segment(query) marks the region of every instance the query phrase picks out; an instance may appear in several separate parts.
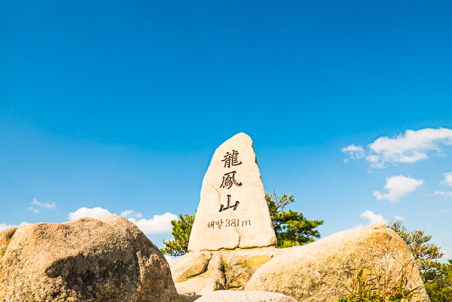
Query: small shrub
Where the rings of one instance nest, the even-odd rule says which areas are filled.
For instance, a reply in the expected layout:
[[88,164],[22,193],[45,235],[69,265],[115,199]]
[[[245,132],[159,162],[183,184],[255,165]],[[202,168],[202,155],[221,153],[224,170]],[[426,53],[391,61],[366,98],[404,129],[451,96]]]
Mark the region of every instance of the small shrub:
[[394,272],[387,268],[383,267],[376,267],[374,260],[370,263],[364,263],[357,271],[353,277],[351,286],[346,288],[348,294],[341,297],[337,302],[382,302],[393,301],[402,302],[409,301],[417,295],[416,291],[420,287],[411,288],[410,279],[410,273],[416,264],[412,261],[402,265],[399,271]]

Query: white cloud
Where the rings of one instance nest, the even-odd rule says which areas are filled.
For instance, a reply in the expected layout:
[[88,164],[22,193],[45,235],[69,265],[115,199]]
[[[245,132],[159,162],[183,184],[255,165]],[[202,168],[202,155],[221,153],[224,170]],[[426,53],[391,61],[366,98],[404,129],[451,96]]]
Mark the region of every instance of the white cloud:
[[419,130],[407,130],[404,134],[400,134],[394,138],[384,137],[380,137],[368,146],[371,152],[367,159],[373,167],[384,167],[385,163],[412,163],[427,158],[427,151],[432,150],[440,151],[439,144],[452,145],[452,129],[440,128],[437,129],[429,128]]
[[27,211],[30,211],[35,213],[39,213],[39,209],[37,209],[32,206],[31,205],[28,209],[27,207]]
[[23,225],[27,225],[31,223],[25,222],[24,221],[22,222],[18,225],[9,225],[2,223],[0,223],[0,231],[2,231],[9,228],[15,227],[19,227]]
[[172,229],[171,221],[179,219],[177,215],[168,212],[161,215],[154,215],[152,219],[142,219],[138,220],[134,218],[129,218],[129,220],[135,224],[140,228],[143,233],[147,234],[170,233]]
[[50,202],[44,203],[38,202],[36,198],[35,197],[31,203],[31,204],[35,205],[49,209],[52,209],[56,207],[56,203],[52,201],[50,204]]
[[125,217],[129,216],[130,215],[135,211],[133,210],[126,210],[122,212],[121,212],[120,216]]
[[442,210],[440,212],[444,213],[448,213],[451,211],[449,210]]
[[[180,219],[177,215],[168,212],[161,215],[154,215],[152,219],[138,219],[144,216],[140,213],[133,210],[126,210],[121,212],[121,216],[126,218],[133,223],[145,234],[151,234],[170,233],[172,229],[171,221]],[[99,219],[108,215],[112,215],[112,213],[106,209],[100,207],[90,208],[82,207],[74,212],[69,213],[68,218],[71,221],[82,218],[87,217]]]
[[367,224],[360,224],[354,227],[353,229],[361,228],[370,226],[378,223],[382,223],[385,224],[389,222],[387,220],[383,218],[383,215],[377,214],[369,210],[368,210],[360,214],[359,216],[363,219],[364,219],[368,220]]
[[434,195],[437,195],[444,196],[445,199],[452,198],[452,192],[438,191],[436,191],[435,190]]
[[452,187],[452,172],[447,172],[449,173],[444,173],[445,180],[441,182],[443,185],[450,186]]
[[422,180],[417,180],[413,178],[403,176],[402,174],[397,176],[393,176],[386,179],[386,185],[384,186],[388,191],[385,195],[379,192],[381,191],[376,191],[372,194],[378,199],[376,200],[381,200],[386,199],[392,202],[400,202],[399,198],[403,197],[414,191],[417,187],[423,184],[425,182]]
[[138,218],[138,219],[142,217],[143,216],[140,212],[136,212],[133,210],[126,210],[122,212],[121,212],[120,216],[127,218],[129,217]]
[[367,210],[361,214],[360,215],[361,218],[368,220],[368,223],[365,225],[360,224],[362,225],[356,226],[359,227],[369,226],[379,223],[385,224],[389,222],[385,219],[383,217],[381,214],[376,214],[373,212],[369,210]]
[[80,208],[74,212],[69,213],[68,218],[71,221],[82,218],[87,217],[98,219],[109,215],[113,215],[108,210],[100,207],[97,207],[91,208],[82,207]]
[[377,165],[378,165],[379,159],[380,157],[376,155],[370,155],[366,157],[366,160],[371,163],[372,166]]
[[[356,146],[353,144],[351,145],[350,145],[341,149],[341,151],[349,156],[349,158],[354,160],[359,159],[365,156],[365,152],[362,146]],[[349,159],[345,159],[344,162],[347,162],[348,160]]]
[[[384,168],[388,164],[407,163],[411,163],[428,158],[427,152],[434,150],[441,154],[440,144],[452,145],[452,129],[444,128],[425,128],[418,130],[406,130],[404,134],[400,134],[391,138],[385,136],[377,138],[375,141],[368,145],[368,151],[367,152],[360,146],[351,145],[340,150],[348,155],[352,159],[358,159],[365,156],[366,160],[371,164],[371,167]],[[449,182],[452,186],[452,174]]]
[[397,220],[401,221],[405,220],[405,218],[400,216],[396,216],[398,215],[394,216],[394,219]]

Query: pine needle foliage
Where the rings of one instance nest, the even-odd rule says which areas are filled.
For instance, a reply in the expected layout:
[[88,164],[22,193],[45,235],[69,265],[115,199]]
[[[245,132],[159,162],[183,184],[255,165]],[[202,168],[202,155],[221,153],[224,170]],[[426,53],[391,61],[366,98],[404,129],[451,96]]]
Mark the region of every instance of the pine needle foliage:
[[284,248],[299,245],[304,245],[314,241],[316,238],[320,238],[320,234],[317,227],[323,224],[324,221],[318,220],[307,220],[301,212],[290,210],[284,212],[284,208],[295,201],[293,195],[282,194],[279,198],[275,192],[271,194],[266,193],[265,197],[269,208],[272,222],[272,225],[277,237],[277,247]]
[[431,235],[427,235],[424,231],[418,230],[410,232],[402,225],[402,221],[396,220],[386,225],[393,230],[405,241],[417,262],[424,284],[436,279],[439,272],[438,267],[439,263],[435,260],[441,258],[444,254],[439,246],[429,243],[432,237]]
[[428,293],[432,302],[448,302],[452,301],[452,261],[450,258],[447,263],[438,263],[438,268],[439,272],[435,279],[425,284]]
[[163,240],[165,247],[160,249],[162,253],[172,256],[182,256],[188,252],[188,245],[193,223],[196,215],[192,215],[184,214],[185,215],[179,214],[179,220],[175,220],[171,221],[172,227],[172,234],[174,238],[173,240]]

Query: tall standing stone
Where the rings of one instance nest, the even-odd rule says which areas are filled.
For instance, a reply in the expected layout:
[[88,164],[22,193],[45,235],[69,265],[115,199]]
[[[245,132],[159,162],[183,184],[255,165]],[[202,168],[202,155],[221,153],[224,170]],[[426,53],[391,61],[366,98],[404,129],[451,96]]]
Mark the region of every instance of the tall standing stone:
[[251,138],[243,133],[239,133],[222,144],[215,152],[203,181],[200,201],[192,230],[188,248],[190,252],[226,249],[263,247],[276,245],[276,237],[272,225],[269,210],[265,198],[265,194]]

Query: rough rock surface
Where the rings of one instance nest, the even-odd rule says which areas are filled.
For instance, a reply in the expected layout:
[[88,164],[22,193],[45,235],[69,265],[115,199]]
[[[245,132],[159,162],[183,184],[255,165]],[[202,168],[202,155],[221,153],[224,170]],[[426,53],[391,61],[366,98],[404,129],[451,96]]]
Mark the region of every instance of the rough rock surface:
[[226,283],[226,289],[231,289],[242,290],[256,270],[274,257],[288,251],[288,249],[264,248],[266,249],[240,250],[229,252],[224,252],[220,254],[222,259]]
[[243,133],[239,133],[225,142],[216,150],[203,180],[200,200],[191,234],[188,248],[190,252],[205,251],[214,251],[222,249],[248,248],[274,246],[276,242],[276,237],[272,227],[270,215],[265,198],[265,194],[258,165],[251,138]]
[[292,298],[282,294],[260,291],[230,291],[222,290],[209,293],[193,301],[200,302],[232,302],[230,301],[239,302],[296,302],[296,300]]
[[116,216],[110,216],[99,220],[87,218],[61,224],[42,223],[31,225],[21,226],[14,234],[0,262],[0,301],[159,301],[180,301],[172,280],[168,263],[159,250],[136,226],[124,218]]
[[200,298],[202,296],[200,295],[191,295],[179,294],[180,300],[182,302],[192,302]]
[[3,256],[11,239],[15,232],[16,232],[17,228],[9,228],[0,232],[0,258]]
[[190,278],[198,275],[206,271],[207,271],[207,267],[212,256],[212,252],[195,252],[193,253],[188,253],[180,258],[171,261],[170,266],[174,282],[181,282],[186,281]]
[[374,268],[389,280],[389,276],[397,276],[402,269],[406,269],[409,280],[408,285],[410,289],[418,288],[416,292],[418,296],[410,301],[429,301],[416,264],[411,253],[403,240],[394,231],[381,225],[340,232],[305,246],[291,248],[289,252],[273,259],[262,266],[256,271],[247,284],[246,290],[259,290],[282,293],[303,302],[318,301],[337,301],[342,295],[347,293],[344,286],[350,287],[354,274],[361,268],[366,267],[369,279]]
[[250,278],[258,268],[276,256],[289,251],[291,249],[279,249],[271,248],[266,248],[245,250],[202,252],[188,253],[180,258],[170,262],[173,279],[176,283],[176,287],[179,293],[188,295],[203,294],[216,290],[229,289],[239,290],[243,289]]
[[214,254],[208,264],[206,272],[198,276],[183,282],[175,283],[178,293],[183,294],[194,295],[199,294],[203,295],[203,294],[217,290],[225,289],[225,278],[223,273],[224,269],[223,264],[221,260],[221,256],[218,254]]

